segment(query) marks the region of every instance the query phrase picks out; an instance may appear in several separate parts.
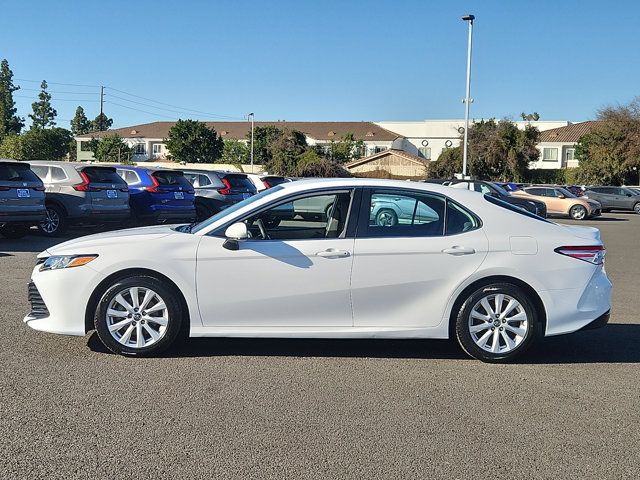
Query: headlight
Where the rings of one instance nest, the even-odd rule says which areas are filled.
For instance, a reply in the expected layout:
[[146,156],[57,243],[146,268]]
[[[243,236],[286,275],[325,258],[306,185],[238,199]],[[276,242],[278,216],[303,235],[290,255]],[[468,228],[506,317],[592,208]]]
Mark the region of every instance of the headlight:
[[75,267],[85,265],[94,260],[99,255],[68,255],[64,256],[51,256],[46,259],[40,268],[40,271],[61,269]]

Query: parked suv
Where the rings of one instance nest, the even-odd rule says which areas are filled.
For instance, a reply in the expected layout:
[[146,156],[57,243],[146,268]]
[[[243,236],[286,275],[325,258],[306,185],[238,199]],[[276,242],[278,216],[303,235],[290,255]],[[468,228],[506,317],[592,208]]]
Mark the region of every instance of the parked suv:
[[0,160],[0,234],[8,238],[20,238],[26,234],[31,226],[36,225],[45,218],[45,189],[43,183],[31,169],[28,163],[7,160]]
[[525,198],[517,196],[511,194],[499,185],[491,182],[474,180],[472,181],[463,180],[451,182],[450,186],[454,188],[460,188],[467,189],[482,193],[499,199],[505,202],[524,209],[543,218],[547,217],[547,208],[544,202],[531,198]]
[[129,186],[129,199],[132,217],[132,221],[138,224],[173,223],[190,222],[196,219],[195,200],[195,192],[193,187],[185,177],[182,171],[134,166],[116,166],[116,172]]
[[197,218],[199,220],[203,220],[220,211],[227,207],[232,205],[257,193],[256,185],[248,178],[247,174],[235,172],[206,170],[184,170],[184,176],[194,186],[196,196],[195,203]]
[[577,197],[563,187],[551,186],[531,186],[511,193],[514,195],[529,199],[531,198],[542,201],[546,204],[548,215],[557,215],[568,216],[575,220],[584,220],[588,218],[601,215],[601,206],[599,202],[585,197]]
[[91,226],[125,222],[129,217],[129,196],[127,184],[118,176],[114,167],[79,163],[52,161],[30,161],[31,169],[44,181],[45,191],[46,219],[39,224],[40,231],[46,236],[57,236],[63,234],[70,225],[80,225]]
[[602,211],[607,212],[614,210],[620,210],[635,211],[635,213],[640,214],[640,197],[633,191],[626,187],[600,186],[591,186],[586,189],[584,195],[589,198],[600,202],[602,206]]

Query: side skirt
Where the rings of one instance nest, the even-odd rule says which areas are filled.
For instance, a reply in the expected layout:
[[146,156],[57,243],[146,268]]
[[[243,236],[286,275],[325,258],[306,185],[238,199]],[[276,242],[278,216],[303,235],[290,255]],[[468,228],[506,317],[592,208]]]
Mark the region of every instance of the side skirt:
[[192,325],[190,329],[190,337],[233,337],[256,338],[328,338],[395,339],[448,339],[448,329],[439,327],[427,328],[405,328],[355,327],[258,327],[254,326],[248,327],[205,327]]

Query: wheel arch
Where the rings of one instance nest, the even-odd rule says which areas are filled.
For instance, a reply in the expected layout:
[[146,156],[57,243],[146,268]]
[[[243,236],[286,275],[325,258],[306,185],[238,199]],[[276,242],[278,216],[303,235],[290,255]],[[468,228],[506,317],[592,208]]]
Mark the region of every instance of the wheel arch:
[[468,296],[474,291],[486,285],[494,283],[511,283],[524,290],[529,295],[540,318],[542,325],[541,331],[543,335],[546,331],[547,317],[543,301],[534,288],[527,283],[517,278],[506,275],[493,275],[476,280],[463,289],[456,298],[449,314],[449,324],[448,333],[450,339],[455,338],[455,322],[460,308]]
[[180,288],[170,278],[163,274],[154,270],[145,268],[127,268],[129,269],[120,270],[109,275],[99,283],[93,291],[90,297],[85,310],[84,327],[86,333],[94,329],[94,313],[101,297],[113,282],[119,279],[135,275],[144,275],[154,277],[166,283],[177,294],[182,308],[182,312],[184,316],[183,329],[182,333],[188,335],[190,323],[190,313],[186,299]]

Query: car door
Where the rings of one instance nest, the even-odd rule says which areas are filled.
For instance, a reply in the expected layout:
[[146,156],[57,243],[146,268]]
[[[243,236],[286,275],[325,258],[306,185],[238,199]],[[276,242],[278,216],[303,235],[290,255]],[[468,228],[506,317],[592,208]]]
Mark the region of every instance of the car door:
[[633,193],[629,192],[624,188],[616,187],[615,189],[617,196],[618,200],[619,208],[626,210],[632,210],[635,204],[635,199]]
[[[253,327],[352,327],[352,314],[350,292],[350,278],[353,260],[354,235],[349,230],[349,217],[355,194],[353,188],[309,193],[280,200],[238,220],[246,224],[251,237],[239,243],[239,250],[231,251],[222,247],[224,227],[202,239],[198,249],[196,274],[198,303],[204,326]],[[334,205],[329,218],[309,218],[295,212],[296,206],[330,201]],[[277,208],[284,203],[293,205],[294,215],[284,219]]]
[[[462,207],[443,196],[421,191],[382,188],[365,190],[363,194],[354,251],[351,291],[355,327],[431,327],[440,324],[447,303],[454,289],[478,268],[486,256],[488,241],[478,219]],[[379,197],[387,203],[391,197],[398,202],[412,203],[414,215],[392,224],[377,221],[377,216],[370,212],[376,208]]]

